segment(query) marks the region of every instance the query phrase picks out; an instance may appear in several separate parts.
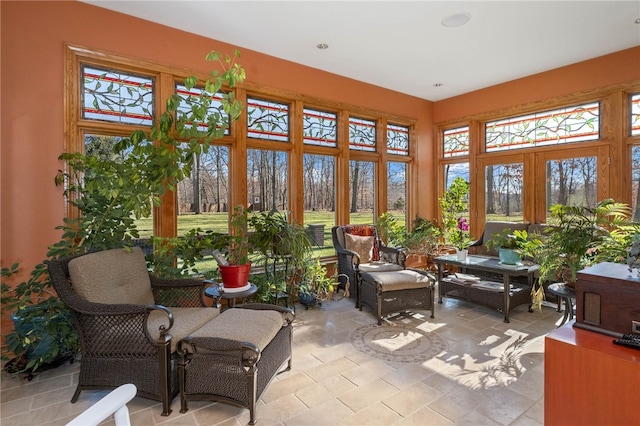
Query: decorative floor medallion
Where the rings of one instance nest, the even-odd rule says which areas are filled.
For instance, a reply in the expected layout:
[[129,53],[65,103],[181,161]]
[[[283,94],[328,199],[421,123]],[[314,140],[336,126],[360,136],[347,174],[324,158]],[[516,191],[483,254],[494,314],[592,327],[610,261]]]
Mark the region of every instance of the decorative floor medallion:
[[436,333],[424,331],[418,328],[403,324],[385,324],[380,326],[373,324],[356,329],[351,335],[351,341],[355,348],[367,355],[386,361],[404,363],[417,363],[425,361],[435,356],[439,353],[447,349],[446,341]]

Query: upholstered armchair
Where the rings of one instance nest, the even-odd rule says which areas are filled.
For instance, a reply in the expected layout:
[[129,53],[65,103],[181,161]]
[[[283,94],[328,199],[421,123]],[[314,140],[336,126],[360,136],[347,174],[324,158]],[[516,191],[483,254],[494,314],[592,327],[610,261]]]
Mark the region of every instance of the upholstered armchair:
[[[332,237],[338,260],[338,273],[347,276],[351,286],[355,286],[356,306],[359,306],[359,296],[358,291],[361,272],[382,272],[397,271],[405,269],[406,254],[402,249],[389,247],[380,240],[376,227],[372,225],[357,225],[338,225],[332,228]],[[346,293],[351,293],[347,287],[347,280],[344,276],[340,276],[340,287],[344,288]]]
[[164,280],[149,275],[142,249],[136,247],[128,249],[115,249],[54,261],[49,264],[50,276],[58,295],[72,310],[81,343],[81,361],[79,381],[71,402],[76,402],[82,390],[114,389],[123,384],[130,383],[136,386],[138,396],[162,401],[162,415],[170,415],[171,400],[181,391],[181,411],[186,412],[188,400],[217,400],[242,406],[250,409],[250,424],[255,424],[257,400],[276,374],[291,367],[293,311],[289,308],[259,303],[247,304],[222,312],[216,307],[207,307],[204,302],[204,281],[199,279]]
[[131,249],[116,249],[92,253],[65,259],[51,261],[48,268],[52,282],[59,296],[71,309],[80,338],[81,348],[81,363],[78,383],[71,402],[76,402],[82,390],[114,389],[127,382],[136,385],[138,396],[162,401],[163,408],[162,415],[169,415],[171,400],[178,394],[177,365],[177,342],[221,314],[217,308],[205,307],[203,296],[204,285],[202,280],[189,279],[165,280],[149,275],[142,250],[136,247]]

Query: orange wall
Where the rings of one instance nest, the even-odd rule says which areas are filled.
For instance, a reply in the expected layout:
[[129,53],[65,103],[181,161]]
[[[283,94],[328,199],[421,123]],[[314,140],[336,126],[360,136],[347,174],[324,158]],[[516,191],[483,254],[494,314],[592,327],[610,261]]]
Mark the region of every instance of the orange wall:
[[[58,240],[60,235],[54,228],[61,223],[65,212],[60,189],[54,186],[53,177],[63,165],[56,157],[64,150],[63,127],[63,44],[68,43],[179,67],[207,72],[210,68],[204,59],[205,53],[215,50],[231,53],[237,47],[78,2],[21,2],[1,1],[2,94],[1,165],[2,181],[1,246],[0,259],[3,266],[18,262],[28,268],[43,259],[48,245]],[[427,101],[278,59],[239,47],[242,55],[239,61],[246,70],[250,82],[339,102],[358,105],[416,119],[421,156],[430,160],[432,129],[432,103]],[[429,197],[422,197],[421,209],[427,209]]]
[[640,79],[640,46],[636,47],[549,71],[532,75],[505,83],[436,102],[434,106],[433,123],[454,121],[462,117],[525,104],[546,99],[604,87]]

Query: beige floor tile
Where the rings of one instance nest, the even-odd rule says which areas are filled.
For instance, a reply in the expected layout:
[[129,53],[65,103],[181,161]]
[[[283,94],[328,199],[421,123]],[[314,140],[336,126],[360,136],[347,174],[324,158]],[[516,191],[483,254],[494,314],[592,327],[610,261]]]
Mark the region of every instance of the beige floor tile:
[[377,425],[389,425],[394,424],[403,419],[398,413],[381,403],[377,403],[343,420],[340,424],[347,425],[355,425],[359,426],[364,425],[370,426]]
[[262,395],[261,399],[267,404],[272,401],[282,397],[294,394],[300,390],[315,384],[316,382],[312,380],[309,376],[301,372],[291,374],[289,377],[272,382]]
[[403,417],[407,417],[422,407],[425,406],[443,396],[441,393],[421,382],[418,382],[382,400],[381,402]]
[[[375,323],[375,319],[369,310],[356,310],[352,299],[344,299],[306,310],[298,308],[294,328],[293,369],[276,377],[258,402],[257,417],[260,425],[302,426],[307,425],[330,426],[344,424],[426,425],[453,424],[480,425],[485,424],[542,425],[544,416],[544,335],[555,328],[562,314],[555,311],[555,307],[545,306],[542,312],[529,313],[524,305],[511,312],[511,323],[504,323],[502,313],[465,302],[445,298],[443,304],[436,304],[435,319],[429,318],[430,312],[422,311],[392,315],[386,320],[417,324],[423,331],[437,333],[446,340],[446,349],[425,362],[410,364],[381,361],[357,350],[350,342],[350,335],[358,328]],[[69,402],[77,383],[80,364],[76,362],[35,375],[32,381],[21,380],[3,372],[1,383],[1,422],[3,426],[63,425],[105,395],[108,391],[83,391],[76,405]],[[161,425],[216,425],[233,426],[246,425],[249,419],[249,410],[234,405],[205,401],[190,401],[187,413],[181,414],[179,396],[172,403],[172,415],[161,417],[161,403],[137,397],[128,404],[133,426]],[[112,426],[112,420],[103,425]]]
[[458,386],[445,393],[444,395],[428,405],[428,407],[442,416],[454,422],[455,422],[461,418],[467,413],[473,411],[481,402],[484,396],[477,392],[476,392],[462,386]]
[[380,360],[369,360],[369,361],[343,372],[342,375],[358,386],[361,386],[386,375],[396,370],[394,367]]
[[296,392],[296,396],[308,407],[312,408],[322,404],[326,401],[332,399],[352,390],[357,388],[357,386],[341,375],[330,377],[312,386],[307,387]]
[[387,374],[380,377],[388,383],[399,389],[404,389],[411,386],[417,382],[421,381],[432,375],[433,371],[426,367],[420,364],[403,364],[397,363],[393,365],[397,368]]
[[316,367],[312,368],[306,372],[307,375],[317,382],[327,377],[337,375],[342,373],[357,366],[355,363],[347,359],[341,358],[343,359],[338,359],[333,362],[325,363]]
[[349,417],[355,413],[341,402],[341,401],[336,398],[332,398],[320,405],[309,409],[288,419],[283,422],[286,426],[325,426],[339,425],[344,419]]
[[338,399],[341,401],[354,412],[358,412],[393,394],[399,390],[381,379],[376,379],[354,389],[339,396]]
[[436,412],[427,407],[424,407],[419,410],[408,417],[396,423],[396,425],[401,426],[439,426],[452,425],[453,423],[448,419]]

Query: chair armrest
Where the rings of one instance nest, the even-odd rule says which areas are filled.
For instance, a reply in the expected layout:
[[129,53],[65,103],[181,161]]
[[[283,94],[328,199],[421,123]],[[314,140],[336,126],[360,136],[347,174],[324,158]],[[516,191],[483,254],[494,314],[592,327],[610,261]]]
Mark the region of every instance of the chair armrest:
[[346,259],[347,259],[347,261],[353,264],[355,269],[357,269],[358,265],[361,263],[359,255],[357,252],[343,248],[337,247],[335,247],[338,257],[342,257]]
[[406,250],[400,248],[391,247],[381,244],[379,246],[380,255],[382,260],[384,254],[384,257],[390,257],[392,262],[404,267],[406,259]]
[[481,246],[483,245],[483,241],[484,233],[480,238],[474,241],[467,246],[470,247],[476,247]]
[[437,276],[433,273],[429,271],[424,270],[417,268],[413,268],[409,267],[411,268],[405,268],[407,269],[428,277],[430,278],[431,285],[430,286],[432,289],[436,287],[437,281]]
[[152,290],[156,304],[169,307],[206,307],[204,296],[205,285],[204,280],[191,278],[159,278],[154,276],[150,276]]
[[[167,345],[171,340],[170,331],[173,325],[173,315],[166,307],[155,305],[105,304],[86,302],[79,306],[75,305],[71,308],[74,315],[76,327],[82,337],[82,353],[96,355],[107,353],[111,356],[119,354],[125,355],[138,354],[152,355],[157,353],[158,345]],[[156,311],[161,312],[161,319],[154,321],[159,324],[156,336],[152,336],[148,327],[150,314]]]
[[236,358],[241,365],[245,367],[252,367],[260,359],[260,349],[252,343],[239,341],[216,337],[193,337],[189,336],[181,340],[178,344],[177,350],[182,359],[189,353],[202,355],[207,357],[211,365],[215,367],[216,361],[214,360],[219,359],[218,364],[229,365],[229,358]]

